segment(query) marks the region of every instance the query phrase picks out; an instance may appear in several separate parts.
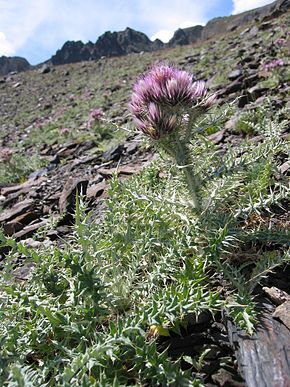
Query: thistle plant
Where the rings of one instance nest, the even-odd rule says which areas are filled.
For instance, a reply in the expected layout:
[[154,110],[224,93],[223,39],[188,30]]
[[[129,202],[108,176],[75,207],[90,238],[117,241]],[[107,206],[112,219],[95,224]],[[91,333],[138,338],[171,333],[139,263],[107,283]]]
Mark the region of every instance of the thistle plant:
[[215,95],[209,95],[203,81],[196,81],[193,75],[165,64],[153,66],[147,73],[142,75],[134,86],[133,91],[129,105],[129,109],[133,116],[136,125],[138,129],[153,140],[157,146],[165,150],[169,155],[175,159],[177,165],[183,170],[187,186],[190,193],[193,206],[198,214],[201,210],[201,205],[198,195],[198,177],[191,159],[189,150],[190,144],[194,139],[193,123],[212,106],[215,99]]

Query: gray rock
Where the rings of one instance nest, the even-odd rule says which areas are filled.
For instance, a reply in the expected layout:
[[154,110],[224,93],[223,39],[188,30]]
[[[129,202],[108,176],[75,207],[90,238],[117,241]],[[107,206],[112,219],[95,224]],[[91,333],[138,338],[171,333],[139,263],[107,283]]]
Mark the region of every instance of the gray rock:
[[43,65],[39,71],[39,73],[44,74],[46,74],[50,72],[51,70],[51,68],[46,64],[44,65]]
[[242,75],[242,71],[238,69],[231,71],[228,75],[228,79],[230,80],[234,80],[238,78],[238,77]]
[[290,301],[286,301],[279,306],[278,306],[273,314],[273,317],[279,320],[290,330]]

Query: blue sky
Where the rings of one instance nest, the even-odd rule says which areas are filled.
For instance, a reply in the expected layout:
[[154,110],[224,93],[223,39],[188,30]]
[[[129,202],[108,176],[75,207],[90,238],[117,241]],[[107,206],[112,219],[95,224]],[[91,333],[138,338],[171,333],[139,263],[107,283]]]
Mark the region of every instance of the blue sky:
[[274,0],[140,0],[0,0],[0,55],[12,56],[16,55],[25,57],[32,64],[37,64],[48,59],[68,40],[96,41],[98,37],[106,31],[117,31],[124,30],[127,26],[145,33],[148,37],[153,39],[157,37],[164,41],[168,40],[176,29],[205,23],[214,17],[230,15],[271,3]]

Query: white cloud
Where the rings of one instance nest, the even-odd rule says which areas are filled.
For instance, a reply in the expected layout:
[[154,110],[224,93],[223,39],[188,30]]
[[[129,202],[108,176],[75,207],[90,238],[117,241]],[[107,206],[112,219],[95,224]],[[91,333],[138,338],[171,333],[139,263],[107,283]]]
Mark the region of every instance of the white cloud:
[[153,41],[157,39],[161,40],[164,43],[166,43],[173,37],[174,31],[166,30],[161,30],[149,38]]
[[[203,2],[188,0],[172,0],[169,5],[168,0],[163,0],[152,3],[145,0],[141,0],[140,5],[141,11],[144,16],[144,18],[148,23],[151,22],[153,26],[161,28],[159,31],[151,35],[150,39],[153,40],[158,38],[165,43],[171,39],[175,31],[179,28],[185,28],[197,25],[204,25],[207,20],[207,13],[213,5],[217,4],[218,0],[210,0]],[[193,19],[188,20],[189,15]],[[150,17],[150,21],[146,19]]]
[[160,39],[163,43],[167,43],[173,36],[175,31],[179,28],[186,28],[194,26],[198,24],[205,24],[203,23],[196,23],[189,21],[185,21],[181,23],[172,30],[161,30],[159,31],[155,34],[150,37],[150,38],[153,42],[156,39]]
[[8,41],[4,33],[2,32],[0,32],[0,56],[4,55],[5,56],[9,56],[13,55],[15,51],[13,47]]
[[[179,28],[186,28],[191,27],[196,25],[197,24],[191,21],[187,21],[187,20],[183,22],[179,25],[178,29]],[[197,23],[200,24],[205,24],[203,23]]]
[[273,0],[233,0],[233,14],[237,14],[245,11],[263,6],[269,4],[273,2]]
[[0,0],[0,23],[2,31],[1,43],[4,42],[3,47],[11,54],[16,52],[33,34],[38,25],[45,19],[50,6],[50,0],[43,0],[39,1],[31,0],[22,0],[21,2],[16,0]]

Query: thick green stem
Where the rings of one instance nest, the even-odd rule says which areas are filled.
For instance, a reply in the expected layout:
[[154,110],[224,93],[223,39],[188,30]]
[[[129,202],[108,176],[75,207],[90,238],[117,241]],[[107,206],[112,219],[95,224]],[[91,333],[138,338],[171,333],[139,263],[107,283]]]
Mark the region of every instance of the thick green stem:
[[182,167],[183,172],[185,176],[188,189],[191,196],[193,206],[196,212],[199,213],[201,212],[201,207],[198,196],[197,191],[198,193],[198,184],[190,161],[188,155],[186,144],[181,143],[177,138],[175,142],[176,146],[176,161],[178,166]]
[[195,177],[192,173],[192,169],[191,168],[186,166],[184,169],[184,173],[186,178],[187,185],[190,193],[193,204],[193,206],[197,213],[199,213],[201,212],[201,208],[199,200],[197,193],[197,185]]

